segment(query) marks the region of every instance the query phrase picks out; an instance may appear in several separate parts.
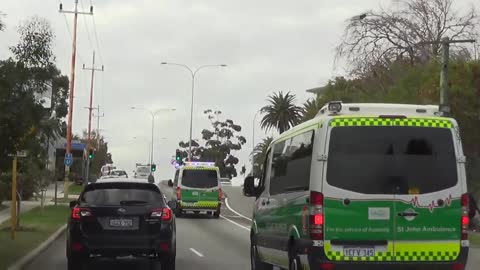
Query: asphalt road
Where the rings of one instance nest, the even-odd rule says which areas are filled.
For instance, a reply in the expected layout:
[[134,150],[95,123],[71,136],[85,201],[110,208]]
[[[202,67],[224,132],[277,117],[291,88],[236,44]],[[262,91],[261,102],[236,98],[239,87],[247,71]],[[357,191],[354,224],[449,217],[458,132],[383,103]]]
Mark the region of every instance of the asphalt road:
[[[235,212],[230,211],[225,205],[222,210],[222,217],[218,219],[190,216],[177,219],[177,250],[176,269],[182,270],[199,269],[205,270],[210,269],[246,270],[250,269],[249,258],[249,222],[246,218],[239,216],[251,217],[252,209],[252,199],[242,197],[240,187],[224,187],[230,207],[234,208]],[[27,270],[48,269],[62,270],[67,268],[65,253],[65,235],[56,241],[42,254],[38,257],[26,268]],[[115,260],[92,260],[86,269],[92,270],[101,269],[129,270],[134,269],[159,269],[158,263],[145,259],[122,258]],[[478,269],[480,263],[480,249],[471,251],[468,270]]]

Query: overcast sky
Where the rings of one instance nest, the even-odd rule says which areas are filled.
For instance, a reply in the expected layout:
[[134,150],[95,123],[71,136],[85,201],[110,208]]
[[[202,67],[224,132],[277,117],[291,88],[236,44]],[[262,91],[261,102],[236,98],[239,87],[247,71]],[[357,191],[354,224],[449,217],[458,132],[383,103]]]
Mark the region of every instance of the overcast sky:
[[[202,111],[208,108],[223,111],[223,118],[232,119],[243,127],[242,133],[248,140],[243,150],[237,153],[240,159],[238,168],[247,163],[252,141],[252,122],[256,111],[266,104],[265,98],[276,90],[295,92],[299,104],[313,96],[304,90],[323,85],[333,76],[344,74],[343,68],[333,66],[334,48],[338,43],[348,18],[389,3],[389,0],[348,0],[336,1],[314,0],[143,0],[93,0],[99,44],[98,50],[91,16],[80,16],[78,23],[78,52],[73,129],[76,134],[87,128],[88,116],[87,110],[90,80],[90,73],[81,69],[83,63],[90,67],[93,48],[101,58],[96,62],[105,65],[105,72],[98,72],[96,78],[94,104],[100,106],[105,115],[101,120],[102,133],[106,138],[115,163],[120,167],[132,172],[135,163],[148,161],[151,121],[148,113],[138,110],[130,110],[131,105],[153,110],[161,108],[175,108],[177,112],[160,114],[156,122],[155,161],[158,165],[157,178],[172,178],[173,172],[170,161],[180,140],[187,140],[189,127],[190,87],[191,80],[188,72],[180,67],[160,65],[163,61],[187,64],[193,68],[207,64],[228,64],[227,68],[203,69],[198,75],[196,82],[194,120],[194,138],[200,138],[201,129],[208,127],[208,122]],[[10,56],[8,46],[14,45],[18,39],[16,27],[20,21],[34,15],[47,18],[51,23],[56,35],[55,53],[58,65],[64,74],[70,75],[71,38],[70,34],[73,23],[73,16],[58,13],[58,4],[63,1],[64,10],[72,10],[75,0],[1,0],[0,11],[8,15],[3,19],[8,28],[0,34],[0,59]],[[256,142],[266,136],[256,123]],[[80,0],[79,8],[88,9],[91,0]],[[458,0],[454,2],[463,4],[471,1]]]

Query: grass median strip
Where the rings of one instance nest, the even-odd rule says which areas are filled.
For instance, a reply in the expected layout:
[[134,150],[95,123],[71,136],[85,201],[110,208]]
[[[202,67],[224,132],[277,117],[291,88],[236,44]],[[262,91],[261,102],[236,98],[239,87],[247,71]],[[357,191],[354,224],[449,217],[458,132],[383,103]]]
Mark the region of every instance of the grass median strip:
[[70,210],[68,206],[64,205],[60,205],[56,206],[46,206],[43,210],[39,207],[20,215],[20,222],[21,228],[17,231],[16,240],[11,240],[10,236],[10,220],[0,224],[0,269],[7,269],[7,267],[26,255],[35,248],[66,223]]
[[72,195],[80,195],[80,194],[83,190],[83,185],[78,185],[74,183],[71,183],[68,188],[69,194]]

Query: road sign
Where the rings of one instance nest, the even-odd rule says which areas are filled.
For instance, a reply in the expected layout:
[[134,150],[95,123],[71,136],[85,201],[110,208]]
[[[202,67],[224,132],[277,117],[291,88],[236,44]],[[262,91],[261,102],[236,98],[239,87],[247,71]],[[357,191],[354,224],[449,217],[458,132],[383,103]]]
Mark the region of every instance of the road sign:
[[10,154],[7,156],[12,157],[19,157],[23,158],[27,156],[27,152],[24,150],[20,151],[16,151],[18,152],[15,154]]
[[73,157],[71,153],[66,153],[64,161],[65,166],[69,166],[70,167],[73,163]]

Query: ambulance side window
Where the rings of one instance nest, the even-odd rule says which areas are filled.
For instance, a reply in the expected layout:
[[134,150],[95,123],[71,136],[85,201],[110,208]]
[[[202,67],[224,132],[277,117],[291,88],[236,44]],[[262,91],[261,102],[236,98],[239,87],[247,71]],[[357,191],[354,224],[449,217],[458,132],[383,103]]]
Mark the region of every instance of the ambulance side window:
[[261,178],[258,184],[258,186],[261,191],[262,194],[265,189],[267,177],[267,174],[269,169],[270,161],[270,157],[272,152],[270,149],[267,153],[266,157],[262,166],[262,173]]
[[270,178],[270,195],[307,190],[309,189],[310,175],[312,156],[314,132],[311,130],[279,143],[274,146],[274,153]]
[[174,186],[178,186],[179,171],[181,170],[176,170],[175,176],[174,179]]

